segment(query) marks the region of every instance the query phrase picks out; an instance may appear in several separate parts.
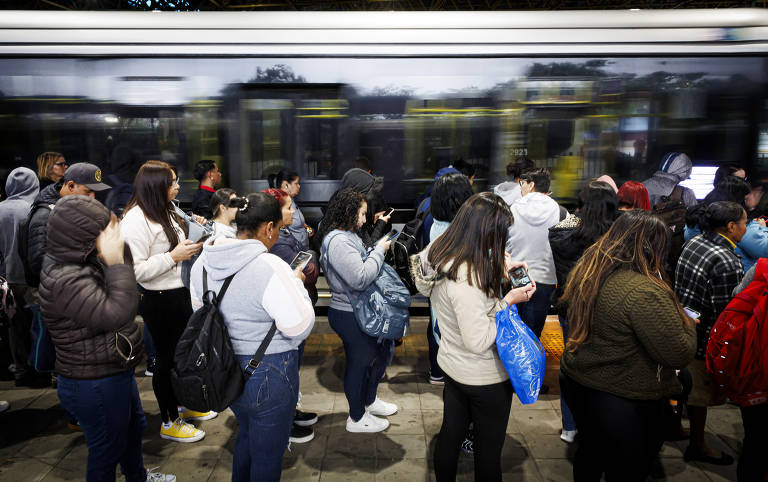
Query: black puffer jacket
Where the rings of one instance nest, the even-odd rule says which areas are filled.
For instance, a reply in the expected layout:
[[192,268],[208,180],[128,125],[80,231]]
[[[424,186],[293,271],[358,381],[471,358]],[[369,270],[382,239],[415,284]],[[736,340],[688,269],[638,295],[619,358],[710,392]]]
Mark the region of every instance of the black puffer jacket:
[[27,284],[36,288],[40,281],[40,275],[44,257],[46,250],[46,238],[48,221],[53,207],[61,197],[55,184],[50,184],[46,188],[42,189],[33,203],[30,211],[31,217],[28,224],[27,233],[27,265],[29,268],[29,273],[25,273]]
[[[568,279],[568,275],[570,271],[583,254],[587,247],[592,244],[591,240],[587,240],[580,236],[578,228],[581,223],[581,219],[576,216],[568,216],[567,218],[549,229],[549,241],[555,266],[557,285],[555,292],[552,299],[553,303],[557,301],[562,295]],[[559,315],[565,315],[564,311],[560,306],[557,309]]]
[[142,333],[135,321],[138,304],[137,284],[128,252],[125,264],[106,266],[98,261],[95,250],[95,241],[101,230],[110,222],[110,212],[95,199],[83,196],[67,196],[60,201],[50,215],[47,242],[47,251],[44,259],[39,290],[41,311],[56,348],[56,372],[66,377],[77,379],[91,379],[107,377],[134,368],[141,358],[143,351]]

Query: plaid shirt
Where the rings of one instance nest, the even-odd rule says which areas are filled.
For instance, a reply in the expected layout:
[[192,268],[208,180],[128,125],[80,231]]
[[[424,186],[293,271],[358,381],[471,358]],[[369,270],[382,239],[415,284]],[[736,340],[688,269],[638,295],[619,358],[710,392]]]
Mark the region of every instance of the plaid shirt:
[[704,359],[711,329],[720,314],[732,298],[731,293],[744,276],[741,263],[728,240],[715,232],[706,232],[692,238],[685,244],[675,270],[675,290],[681,304],[701,313],[700,322],[696,325],[698,341],[696,359]]

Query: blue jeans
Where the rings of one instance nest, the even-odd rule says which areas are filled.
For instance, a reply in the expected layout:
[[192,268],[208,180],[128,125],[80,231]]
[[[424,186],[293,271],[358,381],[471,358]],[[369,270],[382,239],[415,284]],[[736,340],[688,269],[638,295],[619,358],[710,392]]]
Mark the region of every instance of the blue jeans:
[[329,308],[328,313],[329,324],[342,340],[346,359],[344,382],[344,389],[350,410],[350,416],[355,422],[361,419],[365,412],[365,406],[375,402],[378,385],[385,372],[387,361],[390,351],[391,341],[385,341],[378,343],[377,339],[366,334],[361,330],[355,317],[354,313]]
[[[260,481],[267,482],[280,480],[283,454],[287,448],[298,396],[299,375],[298,368],[298,350],[292,350],[287,352],[265,355],[255,372],[247,381],[243,392],[230,407],[234,413],[239,424],[239,431],[234,450],[232,477],[233,482],[246,481]],[[244,370],[253,355],[237,355],[238,362]]]
[[533,332],[540,339],[551,303],[551,297],[557,285],[538,283],[536,285],[536,291],[529,301],[524,303],[518,303],[517,308],[522,320]]
[[[561,410],[562,426],[563,430],[571,431],[576,430],[576,425],[571,411],[567,403],[563,392],[565,389],[561,384],[560,391],[560,400]],[[564,344],[567,342],[569,331],[569,322],[563,315],[557,315],[562,329]]]
[[443,378],[444,374],[437,361],[437,357],[439,348],[440,332],[430,302],[430,317],[427,332],[428,349],[430,366],[429,373],[430,376],[436,378]]
[[86,481],[115,481],[115,468],[118,462],[127,481],[144,481],[146,477],[142,455],[142,433],[147,425],[140,400],[134,375],[132,370],[111,376],[92,380],[78,380],[66,378],[60,375],[58,379],[58,397],[65,410],[76,417],[84,433],[88,450],[88,455]]

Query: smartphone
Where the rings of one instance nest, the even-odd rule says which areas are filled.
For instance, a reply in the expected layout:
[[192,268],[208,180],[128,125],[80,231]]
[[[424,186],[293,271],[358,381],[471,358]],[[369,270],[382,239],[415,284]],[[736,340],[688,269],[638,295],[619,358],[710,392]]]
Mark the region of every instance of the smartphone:
[[691,318],[695,320],[699,319],[701,315],[700,313],[692,309],[687,307],[683,307],[686,314]]
[[395,209],[393,208],[391,208],[385,215],[385,216],[389,216],[393,213]]
[[401,233],[397,230],[395,229],[391,229],[385,236],[380,239],[380,241],[385,240],[383,241],[388,241],[393,239],[399,235]]
[[514,269],[510,272],[510,280],[513,288],[517,288],[532,284],[529,277],[527,272],[524,267],[521,266]]
[[302,251],[298,253],[290,264],[290,268],[294,271],[298,269],[303,271],[307,264],[311,259],[312,256],[310,252]]

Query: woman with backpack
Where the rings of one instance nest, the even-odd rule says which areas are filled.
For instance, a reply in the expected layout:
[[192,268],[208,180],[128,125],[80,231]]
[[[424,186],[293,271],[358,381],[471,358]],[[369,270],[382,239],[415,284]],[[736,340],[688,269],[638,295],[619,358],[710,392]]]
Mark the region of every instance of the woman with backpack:
[[188,290],[184,287],[181,276],[181,263],[195,255],[201,247],[201,243],[194,243],[186,238],[186,223],[176,214],[172,202],[178,193],[179,185],[176,173],[169,164],[159,161],[148,161],[139,169],[134,184],[134,193],[125,210],[120,226],[121,232],[133,255],[135,274],[140,296],[139,310],[152,336],[156,350],[156,365],[153,372],[152,386],[159,405],[162,424],[160,430],[160,438],[180,442],[197,442],[205,436],[205,432],[186,422],[186,420],[207,420],[216,416],[215,412],[202,413],[190,410],[181,411],[171,385],[170,371],[173,364],[175,348],[192,312]]
[[747,213],[742,205],[728,201],[717,201],[698,211],[698,217],[694,220],[703,232],[691,238],[684,247],[676,267],[675,276],[675,290],[681,303],[688,308],[701,314],[697,324],[698,345],[695,358],[688,367],[693,380],[692,390],[687,400],[690,423],[690,444],[684,454],[685,461],[696,461],[720,465],[731,465],[734,459],[728,454],[714,450],[705,442],[705,429],[708,407],[725,404],[726,398],[722,391],[711,380],[706,367],[705,357],[711,329],[720,314],[731,300],[733,290],[743,278],[742,265],[734,250],[747,230]]
[[562,299],[568,306],[567,315],[571,330],[562,359],[560,383],[576,422],[580,439],[573,466],[574,481],[599,481],[604,473],[606,480],[645,481],[664,440],[664,411],[669,397],[682,391],[674,370],[686,367],[693,357],[696,339],[694,325],[677,300],[663,269],[669,247],[669,230],[660,218],[646,211],[632,209],[619,216],[604,236],[587,249],[570,273]]
[[535,291],[535,284],[509,290],[501,299],[502,285],[511,270],[525,264],[513,262],[505,252],[506,234],[513,222],[509,208],[501,197],[492,193],[485,192],[474,195],[464,202],[446,231],[436,239],[420,254],[419,273],[416,278],[419,291],[428,296],[441,327],[441,344],[438,353],[438,363],[445,374],[443,423],[435,445],[434,460],[436,480],[441,481],[455,481],[459,451],[465,439],[470,421],[474,424],[475,438],[474,442],[475,480],[501,481],[501,456],[514,390],[496,349],[496,313],[509,305],[528,301]]
[[[276,481],[280,479],[283,454],[289,443],[289,435],[294,417],[299,389],[298,348],[314,327],[314,310],[299,274],[293,272],[283,260],[267,251],[277,242],[283,218],[278,202],[266,193],[256,193],[232,201],[239,207],[236,219],[237,239],[219,237],[207,242],[191,273],[191,292],[193,308],[198,309],[202,306],[204,269],[209,290],[219,294],[226,279],[233,276],[219,307],[227,328],[238,363],[248,374],[243,393],[230,405],[240,427],[234,449],[232,481]],[[269,340],[264,355],[254,370],[247,367],[264,340]],[[274,336],[269,341],[271,330]]]
[[346,424],[346,431],[351,432],[376,433],[385,430],[389,425],[389,421],[383,417],[392,415],[398,411],[397,405],[383,401],[377,397],[378,385],[385,372],[387,357],[390,352],[392,342],[387,340],[379,341],[363,332],[360,328],[347,293],[354,295],[363,291],[378,278],[384,262],[384,257],[391,244],[390,239],[381,239],[368,254],[363,241],[356,232],[366,221],[367,204],[362,194],[350,188],[339,190],[332,198],[321,226],[320,234],[322,242],[321,257],[332,297],[328,312],[328,319],[332,329],[338,334],[343,343],[346,360],[344,380],[344,390],[349,406],[349,414]]
[[76,195],[63,198],[51,213],[40,286],[40,305],[43,317],[56,349],[59,400],[66,411],[76,417],[85,437],[88,450],[86,481],[114,481],[117,464],[128,482],[142,481],[171,482],[177,479],[173,475],[146,472],[142,455],[142,436],[146,422],[134,374],[135,366],[140,362],[143,350],[141,330],[135,320],[138,298],[135,278],[129,251],[125,250],[117,220],[101,203],[89,197]]

